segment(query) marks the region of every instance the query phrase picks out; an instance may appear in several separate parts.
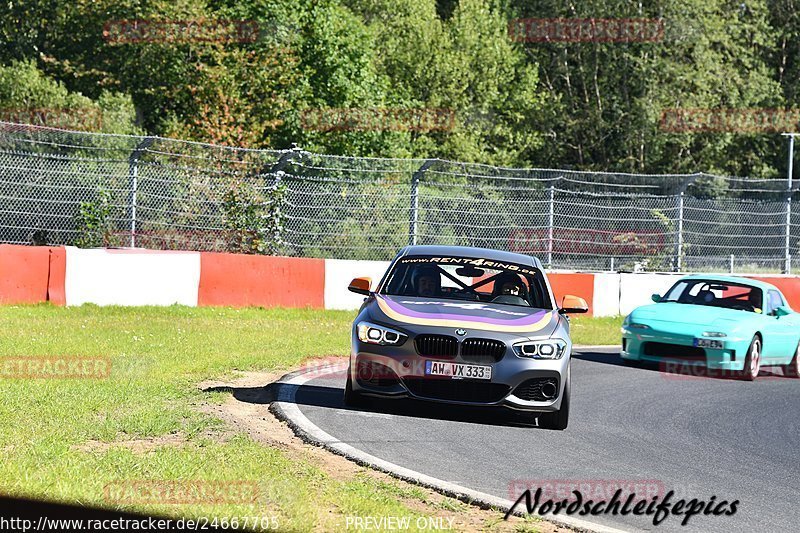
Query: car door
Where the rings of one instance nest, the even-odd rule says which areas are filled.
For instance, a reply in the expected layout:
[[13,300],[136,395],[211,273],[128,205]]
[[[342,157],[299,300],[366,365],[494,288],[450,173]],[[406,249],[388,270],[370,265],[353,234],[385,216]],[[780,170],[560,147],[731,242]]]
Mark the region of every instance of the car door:
[[766,295],[764,344],[762,355],[765,364],[771,361],[777,364],[786,364],[787,358],[791,359],[797,344],[798,335],[796,319],[792,314],[779,317],[776,313],[777,308],[786,305],[784,298],[777,290],[768,290]]

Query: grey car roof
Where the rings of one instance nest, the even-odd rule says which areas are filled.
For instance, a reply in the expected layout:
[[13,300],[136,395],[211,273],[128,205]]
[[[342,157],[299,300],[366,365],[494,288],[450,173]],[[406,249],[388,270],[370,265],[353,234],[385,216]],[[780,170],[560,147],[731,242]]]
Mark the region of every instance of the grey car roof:
[[538,258],[532,256],[505,251],[483,248],[456,246],[430,245],[405,246],[399,253],[400,256],[413,256],[417,255],[436,256],[444,256],[488,259],[530,266],[543,270],[543,266]]

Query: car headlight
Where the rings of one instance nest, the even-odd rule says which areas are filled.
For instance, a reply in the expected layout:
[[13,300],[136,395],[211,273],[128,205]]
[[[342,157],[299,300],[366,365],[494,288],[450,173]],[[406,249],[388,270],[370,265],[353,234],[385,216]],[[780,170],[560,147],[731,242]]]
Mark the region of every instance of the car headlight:
[[567,343],[561,339],[547,339],[549,340],[526,341],[514,344],[513,348],[517,356],[536,359],[561,359],[566,351]]
[[643,323],[633,322],[631,320],[631,315],[628,315],[624,320],[622,326],[624,328],[651,329],[649,325]]
[[701,334],[705,337],[714,337],[718,338],[723,337],[727,337],[727,333],[715,331],[706,331]]
[[390,328],[363,321],[357,325],[357,332],[359,340],[367,343],[383,345],[400,345],[406,340],[407,336],[400,332]]

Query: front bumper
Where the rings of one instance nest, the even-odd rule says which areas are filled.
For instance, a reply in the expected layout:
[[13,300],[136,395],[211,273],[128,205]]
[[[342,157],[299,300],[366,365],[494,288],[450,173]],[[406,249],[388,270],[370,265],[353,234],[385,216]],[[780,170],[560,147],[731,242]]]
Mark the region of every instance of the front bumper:
[[641,361],[658,363],[666,368],[678,368],[682,366],[700,366],[712,369],[735,371],[744,370],[744,361],[751,338],[727,337],[712,339],[722,342],[722,348],[698,348],[694,346],[694,339],[701,336],[676,331],[668,327],[662,327],[647,329],[631,327],[622,327],[622,349],[620,354],[623,359],[633,361]]
[[[401,346],[383,346],[364,343],[353,337],[349,369],[351,381],[354,390],[365,395],[394,398],[409,398],[456,405],[489,406],[501,406],[523,411],[550,412],[560,410],[570,358],[570,344],[561,359],[547,360],[517,357],[510,345],[523,338],[503,339],[507,346],[505,355],[499,361],[479,363],[456,356],[451,358],[425,357],[417,354],[412,337]],[[492,380],[459,379],[425,375],[425,365],[427,361],[442,361],[450,363],[481,364],[492,368]],[[530,400],[538,395],[535,388],[551,383],[557,392],[555,398],[548,400]],[[496,337],[496,335],[480,335],[476,333],[473,337]]]

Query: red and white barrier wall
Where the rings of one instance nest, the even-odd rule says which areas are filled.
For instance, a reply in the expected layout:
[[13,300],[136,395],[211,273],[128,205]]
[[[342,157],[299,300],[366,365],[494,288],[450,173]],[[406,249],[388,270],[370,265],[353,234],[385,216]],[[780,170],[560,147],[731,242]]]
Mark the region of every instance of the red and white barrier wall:
[[[80,305],[86,303],[101,305],[150,305],[300,307],[352,310],[360,307],[363,297],[349,292],[347,286],[352,278],[368,276],[377,284],[390,262],[280,257],[201,252],[159,251],[132,249],[80,249],[72,247],[43,247],[0,245],[0,304],[51,302],[57,305]],[[651,293],[663,294],[682,274],[635,274],[552,272],[548,274],[557,301],[567,294],[584,297],[589,305],[589,315],[612,316],[629,313],[635,307],[651,302]],[[800,276],[758,276],[782,289],[793,309],[800,310]]]

